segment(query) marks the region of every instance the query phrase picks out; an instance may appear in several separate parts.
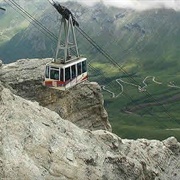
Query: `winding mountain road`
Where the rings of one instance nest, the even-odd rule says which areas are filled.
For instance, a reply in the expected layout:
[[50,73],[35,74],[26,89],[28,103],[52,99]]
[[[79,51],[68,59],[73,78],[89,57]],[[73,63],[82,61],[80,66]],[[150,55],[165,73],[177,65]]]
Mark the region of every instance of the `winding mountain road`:
[[155,80],[155,76],[147,76],[143,81],[142,83],[145,85],[141,88],[146,88],[148,86],[145,81],[149,78],[152,78],[152,81],[157,84],[162,84],[162,82],[159,82]]
[[[152,78],[152,80],[155,84],[162,85],[163,83],[156,80],[155,81],[156,77],[154,76],[146,76],[142,82],[144,85],[145,86],[141,86],[133,83],[127,82],[123,80],[120,78],[119,78],[115,80],[119,85],[121,89],[120,94],[119,92],[116,96],[115,93],[109,90],[105,87],[105,85],[102,86],[102,89],[107,92],[111,94],[112,98],[116,98],[120,96],[122,93],[123,95],[124,89],[123,83],[124,84],[130,85],[136,87],[137,87],[137,88],[140,93],[146,91],[146,90],[148,86],[147,82],[146,84],[147,79]],[[174,82],[169,82],[169,84],[167,84],[167,86],[172,88],[176,88],[180,89],[180,86],[175,85]]]
[[180,86],[177,86],[173,83],[175,82],[169,82],[169,84],[167,86],[169,87],[176,88],[180,89]]
[[105,85],[103,85],[101,86],[103,90],[111,94],[113,99],[114,98],[116,97],[114,92],[111,91],[106,88]]

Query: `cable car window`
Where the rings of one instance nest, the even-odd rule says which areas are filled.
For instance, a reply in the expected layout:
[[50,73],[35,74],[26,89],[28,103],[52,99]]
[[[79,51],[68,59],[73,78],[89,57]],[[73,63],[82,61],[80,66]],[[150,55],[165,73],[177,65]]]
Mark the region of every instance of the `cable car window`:
[[49,66],[46,66],[45,77],[48,78],[49,78]]
[[60,71],[60,81],[64,81],[64,69],[61,68]]
[[50,72],[50,78],[55,80],[59,80],[59,70],[51,69]]
[[86,72],[87,70],[86,61],[83,61],[82,64],[82,73]]
[[76,66],[74,64],[72,67],[71,65],[72,78],[75,78],[76,76]]
[[77,64],[77,68],[78,74],[79,76],[82,72],[81,71],[82,67],[81,62]]
[[65,81],[69,80],[70,78],[70,67],[69,67],[65,69]]

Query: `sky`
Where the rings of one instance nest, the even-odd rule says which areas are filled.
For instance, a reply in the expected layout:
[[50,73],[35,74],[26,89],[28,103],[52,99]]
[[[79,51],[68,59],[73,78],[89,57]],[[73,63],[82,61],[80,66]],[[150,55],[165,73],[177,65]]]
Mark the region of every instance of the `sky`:
[[[139,10],[143,10],[157,8],[168,8],[176,10],[180,10],[180,0],[73,0],[90,6],[98,2],[102,2],[107,5],[109,6],[113,6],[123,8],[129,8]],[[58,1],[63,2],[64,2],[69,0],[60,0]]]

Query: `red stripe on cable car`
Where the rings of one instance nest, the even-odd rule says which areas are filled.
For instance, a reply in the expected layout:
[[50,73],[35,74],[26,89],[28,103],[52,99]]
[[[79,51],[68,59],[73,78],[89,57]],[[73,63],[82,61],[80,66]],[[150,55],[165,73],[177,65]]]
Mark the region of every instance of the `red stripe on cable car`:
[[45,86],[52,86],[52,81],[45,81]]
[[82,80],[86,80],[88,77],[89,76],[85,76],[85,78],[84,76]]
[[57,86],[60,86],[65,85],[65,82],[61,81],[57,81]]

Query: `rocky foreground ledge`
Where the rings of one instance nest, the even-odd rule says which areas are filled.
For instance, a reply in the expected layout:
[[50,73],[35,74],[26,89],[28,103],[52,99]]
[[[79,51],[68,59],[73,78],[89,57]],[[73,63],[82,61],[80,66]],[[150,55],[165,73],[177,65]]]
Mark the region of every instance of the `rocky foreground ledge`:
[[171,180],[180,180],[180,143],[173,137],[167,139],[163,141],[142,139],[132,140],[122,139],[108,130],[111,130],[107,117],[107,114],[103,106],[103,100],[99,86],[95,83],[90,83],[79,85],[67,92],[61,92],[49,89],[42,86],[42,79],[44,66],[50,59],[44,60],[21,60],[11,64],[5,65],[2,64],[0,68],[0,167],[0,179],[7,180],[15,179],[22,180],[89,180]]
[[0,173],[0,179],[38,180],[44,179],[51,180],[67,180],[71,179],[76,180],[83,180],[87,179],[94,180],[136,180],[153,180],[157,179],[166,180],[180,180],[180,144],[176,139],[172,137],[163,141],[139,139],[137,140],[124,140],[113,134],[107,131],[103,130],[92,131],[80,129],[72,123],[61,118],[57,113],[39,105],[38,103],[26,100],[14,94],[8,89],[0,85]]

